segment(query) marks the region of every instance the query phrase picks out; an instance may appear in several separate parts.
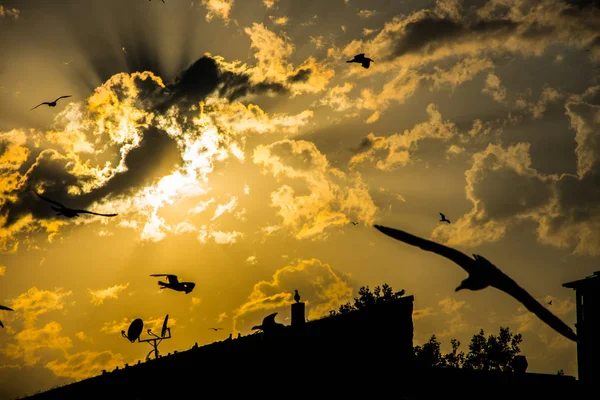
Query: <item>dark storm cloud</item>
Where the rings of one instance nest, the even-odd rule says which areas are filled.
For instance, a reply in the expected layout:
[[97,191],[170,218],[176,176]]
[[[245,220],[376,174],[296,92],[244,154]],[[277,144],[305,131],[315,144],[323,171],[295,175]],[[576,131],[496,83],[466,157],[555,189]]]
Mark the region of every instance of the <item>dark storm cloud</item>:
[[250,83],[250,77],[246,74],[220,70],[218,63],[212,58],[208,56],[203,56],[178,75],[173,83],[167,86],[172,95],[169,101],[164,105],[168,106],[179,103],[188,106],[198,103],[217,90],[220,97],[226,98],[230,101],[234,101],[250,94],[254,94],[275,93],[280,94],[287,93],[287,89],[279,83],[263,82],[256,84]]
[[9,227],[25,215],[31,213],[35,219],[45,219],[54,218],[55,212],[50,209],[50,204],[37,197],[32,191],[36,186],[44,186],[44,195],[71,208],[87,208],[93,203],[108,196],[115,196],[146,185],[172,171],[175,165],[182,162],[180,153],[174,140],[165,133],[151,126],[144,134],[140,145],[129,152],[124,160],[128,170],[116,174],[102,187],[89,193],[76,196],[70,195],[67,191],[69,187],[80,187],[84,183],[93,181],[95,177],[76,175],[70,171],[72,160],[53,150],[45,150],[38,156],[34,165],[30,168],[26,178],[28,183],[10,195],[18,195],[16,202],[7,201],[0,212],[0,216],[7,218],[5,227]]
[[374,143],[374,141],[369,137],[364,137],[361,141],[357,147],[350,149],[353,153],[357,154],[365,152],[369,150],[373,147]]
[[496,36],[508,35],[516,31],[518,24],[512,21],[504,19],[491,20],[457,21],[442,17],[433,12],[428,12],[423,18],[408,23],[403,30],[387,33],[393,44],[392,52],[387,59],[394,59],[405,54],[420,52],[426,50],[434,50],[445,45],[450,41],[457,41],[479,35]]
[[312,75],[312,69],[308,68],[304,69],[300,69],[296,74],[289,77],[288,77],[287,81],[290,83],[294,83],[305,82],[309,80],[311,73]]

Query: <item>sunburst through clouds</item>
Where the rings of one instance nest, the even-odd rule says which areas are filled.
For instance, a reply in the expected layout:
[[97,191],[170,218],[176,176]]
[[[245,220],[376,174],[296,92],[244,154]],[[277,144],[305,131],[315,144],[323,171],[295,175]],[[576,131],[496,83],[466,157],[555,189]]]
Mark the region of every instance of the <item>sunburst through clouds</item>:
[[[272,311],[288,318],[294,289],[300,289],[310,319],[322,317],[352,298],[359,286],[387,283],[415,294],[415,345],[432,335],[466,341],[481,328],[496,332],[498,323],[522,331],[531,370],[576,374],[574,346],[525,315],[518,305],[492,293],[453,293],[462,276],[442,261],[388,242],[370,226],[381,221],[462,249],[476,248],[539,298],[553,299],[566,323],[574,323],[570,293],[560,285],[592,272],[600,252],[600,217],[597,206],[600,49],[596,41],[600,17],[597,7],[574,7],[563,1],[494,0],[469,2],[442,0],[427,3],[374,1],[249,1],[83,2],[69,1],[58,6],[32,0],[0,5],[0,45],[9,62],[0,60],[0,302],[15,310],[1,316],[6,329],[0,331],[0,385],[8,397],[87,377],[143,357],[144,350],[120,337],[120,331],[138,317],[154,330],[169,313],[174,338],[163,345],[169,351],[221,339],[215,335],[248,332]],[[193,295],[161,290],[148,274],[172,274],[196,283]],[[87,214],[71,219],[59,215],[36,192],[72,208],[119,215],[110,218]],[[53,107],[30,107],[64,93],[73,94]],[[374,61],[366,68],[346,61],[363,52]],[[27,374],[35,385],[19,386],[16,374]],[[440,210],[453,222],[438,225]]]

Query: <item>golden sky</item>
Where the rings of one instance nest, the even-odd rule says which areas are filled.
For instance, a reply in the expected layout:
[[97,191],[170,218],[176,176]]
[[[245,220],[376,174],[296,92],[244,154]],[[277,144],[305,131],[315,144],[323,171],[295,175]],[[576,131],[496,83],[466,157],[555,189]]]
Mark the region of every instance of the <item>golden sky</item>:
[[[485,256],[542,302],[553,301],[552,311],[572,327],[575,322],[574,292],[560,285],[590,275],[597,267],[600,254],[600,136],[600,9],[575,8],[560,0],[421,1],[353,0],[265,0],[65,1],[58,5],[38,0],[0,1],[0,303],[16,311],[0,311],[0,397],[20,396],[144,359],[151,346],[130,343],[119,335],[135,317],[157,331],[168,313],[173,338],[160,344],[162,354],[226,338],[230,333],[247,335],[269,313],[278,312],[277,321],[289,325],[289,305],[295,288],[307,304],[308,319],[318,318],[352,298],[360,286],[386,283],[415,297],[415,345],[436,334],[448,350],[451,338],[459,338],[465,351],[471,336],[481,329],[496,334],[502,325],[523,334],[522,350],[532,372],[576,374],[576,348],[497,289],[453,292],[466,273],[450,261],[396,241],[370,227],[376,222]],[[32,189],[72,207],[119,214],[113,218],[85,215],[72,219],[60,218]],[[152,274],[174,274],[197,285],[191,294],[160,290]],[[362,52],[375,61],[368,70],[345,61]],[[33,106],[66,95],[54,108]],[[440,211],[453,223],[438,223]]]

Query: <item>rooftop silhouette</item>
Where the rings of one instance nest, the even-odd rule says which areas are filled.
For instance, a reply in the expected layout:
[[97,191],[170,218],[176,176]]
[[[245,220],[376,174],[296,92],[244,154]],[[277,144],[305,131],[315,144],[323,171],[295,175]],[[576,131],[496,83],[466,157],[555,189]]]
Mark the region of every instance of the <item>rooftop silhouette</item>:
[[[231,395],[248,395],[258,387],[267,385],[268,389],[261,397],[278,398],[290,391],[297,395],[356,395],[358,390],[398,395],[411,399],[423,399],[447,397],[449,388],[455,387],[462,388],[460,399],[508,399],[531,398],[557,399],[574,398],[579,388],[578,381],[569,376],[526,373],[527,361],[523,356],[515,360],[515,372],[479,371],[450,368],[421,368],[414,364],[412,319],[414,296],[397,297],[348,312],[341,312],[308,322],[297,310],[304,310],[304,302],[292,303],[291,326],[282,325],[274,331],[263,330],[254,334],[232,338],[202,346],[194,345],[189,349],[108,372],[96,377],[28,397],[34,399],[88,398],[92,394],[99,397],[109,396],[130,399],[187,397],[189,393],[224,391]],[[266,317],[261,326],[273,326],[277,312]],[[483,394],[479,391],[485,387],[493,388],[492,392]],[[528,393],[535,397],[519,397]],[[477,382],[477,389],[472,388],[473,382]],[[291,361],[295,368],[288,368]]]

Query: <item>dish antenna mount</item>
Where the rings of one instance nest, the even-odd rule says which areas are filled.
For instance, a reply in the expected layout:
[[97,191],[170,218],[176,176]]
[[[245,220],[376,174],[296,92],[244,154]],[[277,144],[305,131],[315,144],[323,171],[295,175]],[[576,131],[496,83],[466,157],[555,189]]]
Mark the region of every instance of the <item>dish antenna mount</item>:
[[171,338],[170,328],[168,326],[168,313],[164,320],[162,327],[160,336],[154,334],[150,328],[146,331],[151,337],[143,340],[139,338],[143,330],[143,321],[139,318],[135,319],[129,326],[127,334],[125,334],[125,331],[121,331],[122,336],[129,340],[132,344],[136,341],[149,343],[153,348],[147,355],[146,360],[150,359],[150,354],[154,353],[155,359],[159,357],[158,345],[164,340]]

